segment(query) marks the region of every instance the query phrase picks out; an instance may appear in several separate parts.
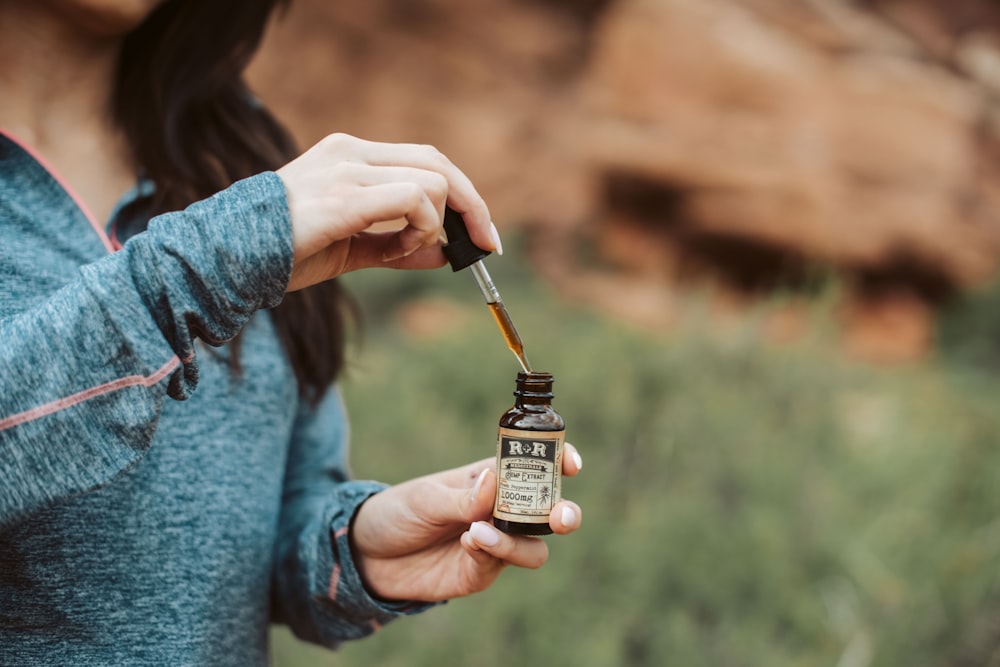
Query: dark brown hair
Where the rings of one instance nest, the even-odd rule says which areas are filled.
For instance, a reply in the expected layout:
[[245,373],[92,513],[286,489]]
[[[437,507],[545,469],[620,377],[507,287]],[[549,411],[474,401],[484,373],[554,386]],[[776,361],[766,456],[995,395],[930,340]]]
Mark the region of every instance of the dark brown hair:
[[[155,193],[147,203],[150,215],[180,209],[229,186],[235,181],[287,163],[296,153],[291,137],[249,91],[242,74],[258,46],[271,15],[277,7],[287,5],[287,0],[166,0],[124,40],[113,102],[116,118],[131,145],[136,162],[155,186]],[[277,331],[295,371],[301,394],[316,402],[344,367],[347,327],[358,316],[353,304],[336,279],[288,295],[272,313]],[[240,371],[238,338],[233,350],[234,372]]]

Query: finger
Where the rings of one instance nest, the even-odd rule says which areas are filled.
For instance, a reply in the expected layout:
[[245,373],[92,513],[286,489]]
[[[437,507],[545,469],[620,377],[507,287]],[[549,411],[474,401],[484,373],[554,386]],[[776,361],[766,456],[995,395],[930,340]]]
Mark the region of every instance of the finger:
[[488,494],[482,490],[487,477],[489,476],[490,472],[489,468],[484,468],[479,475],[478,475],[471,491],[471,500],[474,504],[479,499],[487,496]]
[[494,470],[488,466],[484,466],[476,477],[471,488],[464,486],[460,489],[448,488],[443,492],[454,494],[455,503],[451,506],[442,504],[434,519],[443,523],[469,523],[489,519],[492,513],[497,486],[497,479]]
[[398,496],[402,493],[403,506],[420,508],[421,518],[429,524],[445,527],[451,527],[468,525],[472,522],[489,518],[492,511],[496,488],[496,475],[484,460],[473,477],[469,475],[475,468],[467,466],[425,476],[396,486],[393,492]]
[[391,165],[375,165],[352,162],[338,164],[343,171],[342,179],[354,182],[361,186],[371,186],[397,182],[410,182],[419,185],[438,206],[442,214],[448,193],[448,182],[446,177],[436,171],[414,167]]
[[[459,475],[464,474],[468,477],[478,478],[482,470],[489,469],[495,473],[496,461],[495,457],[484,458],[456,469],[459,473]],[[458,475],[453,478],[460,486],[462,484]]]
[[581,471],[583,463],[580,455],[576,447],[567,442],[564,445],[564,451],[562,463],[563,475],[568,476],[575,476]]
[[492,457],[481,459],[477,461],[444,471],[432,474],[431,476],[435,477],[442,483],[452,488],[459,489],[471,489],[485,468],[495,469],[496,459]]
[[375,267],[412,270],[431,269],[438,268],[447,263],[439,244],[419,249],[407,255],[389,260],[382,259],[399,248],[399,241],[393,238],[398,232],[360,232],[351,238],[351,251],[345,263],[343,273],[366,268]]
[[472,544],[493,557],[512,565],[532,569],[540,567],[548,560],[548,547],[546,543],[538,538],[521,536],[512,536],[503,533],[485,521],[479,521],[472,523],[468,532]]
[[384,266],[397,261],[404,259],[418,250],[440,244],[435,238],[408,225],[402,229],[390,234],[383,242],[383,251],[380,257],[380,265]]
[[358,157],[370,165],[387,166],[405,165],[436,172],[445,176],[449,184],[449,203],[455,204],[454,209],[461,213],[468,213],[474,223],[486,225],[490,220],[488,209],[469,178],[448,158],[435,147],[423,144],[403,143],[388,143],[358,140]]
[[440,235],[443,221],[443,215],[449,187],[447,179],[438,172],[411,167],[397,166],[375,166],[364,164],[346,163],[338,166],[345,172],[341,178],[352,182],[361,187],[373,187],[389,185],[403,185],[415,187],[434,207],[436,215],[427,219],[416,220],[412,223],[419,229]]
[[410,224],[408,219],[408,224],[390,237],[392,239],[382,257],[383,264],[389,262],[407,257],[414,252],[423,248],[436,247],[441,247],[439,226],[423,229],[414,224]]
[[474,581],[470,583],[470,588],[475,591],[481,591],[488,587],[499,575],[508,564],[504,561],[498,559],[482,549],[472,536],[471,531],[467,531],[460,537],[460,543],[466,553],[471,557],[475,564]]
[[417,188],[414,197],[409,203],[410,207],[402,214],[407,224],[389,237],[395,241],[395,247],[390,246],[382,256],[383,263],[405,257],[422,248],[438,245],[443,227],[441,217],[433,201],[418,185],[408,183],[392,183],[368,187],[371,189],[383,189],[387,188],[400,189],[410,187]]
[[407,216],[407,225],[397,233],[398,248],[386,249],[386,261],[404,257],[420,248],[437,244],[442,235],[442,220],[448,193],[448,182],[445,176],[435,171],[407,166],[376,166],[354,162],[339,163],[338,168],[343,172],[341,179],[351,181],[362,187],[369,187],[400,183],[409,183],[415,185],[434,208],[436,216]]
[[482,520],[487,520],[491,517],[497,492],[497,476],[492,468],[486,467],[482,471],[469,495],[466,517],[467,522]]
[[[325,203],[319,207],[321,211],[328,209],[335,212],[336,219],[331,220],[328,213],[324,215],[314,215],[315,220],[301,229],[293,225],[293,233],[296,237],[296,260],[303,259],[338,241],[365,230],[377,223],[394,221],[405,219],[407,223],[429,231],[440,229],[442,223],[435,208],[419,185],[411,182],[394,182],[368,186],[347,186],[331,189],[325,196]],[[307,238],[299,239],[300,235]]]
[[358,156],[369,164],[387,166],[402,164],[439,173],[446,178],[448,185],[448,204],[457,212],[461,214],[466,223],[473,243],[479,247],[491,250],[499,250],[495,237],[488,208],[469,178],[443,154],[432,146],[417,144],[394,144],[356,140],[358,143],[356,148]]
[[[351,251],[345,261],[343,272],[380,265],[405,257],[422,248],[437,246],[442,222],[435,205],[419,185],[411,182],[393,182],[353,188],[342,197],[349,205],[349,212],[342,215],[341,234],[359,236],[373,224],[404,219],[407,225],[403,229],[387,232],[372,232],[380,235],[369,239],[365,244],[356,247],[352,241]],[[375,258],[370,254],[377,249],[382,253]],[[428,258],[439,256],[435,253]]]
[[572,532],[579,528],[582,522],[582,511],[577,504],[567,500],[561,500],[555,505],[550,513],[549,524],[554,533],[564,535]]

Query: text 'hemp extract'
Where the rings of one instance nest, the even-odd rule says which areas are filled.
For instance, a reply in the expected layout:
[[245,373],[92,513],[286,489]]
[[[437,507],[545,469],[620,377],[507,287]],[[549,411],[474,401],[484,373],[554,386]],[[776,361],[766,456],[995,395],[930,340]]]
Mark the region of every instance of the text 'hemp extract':
[[564,419],[551,407],[553,379],[552,373],[536,372],[518,372],[515,394],[515,404],[501,416],[498,429],[497,462],[498,485],[493,514],[495,526],[504,533],[527,535],[544,535],[552,533],[549,523],[549,513],[561,497],[562,463],[565,428]]

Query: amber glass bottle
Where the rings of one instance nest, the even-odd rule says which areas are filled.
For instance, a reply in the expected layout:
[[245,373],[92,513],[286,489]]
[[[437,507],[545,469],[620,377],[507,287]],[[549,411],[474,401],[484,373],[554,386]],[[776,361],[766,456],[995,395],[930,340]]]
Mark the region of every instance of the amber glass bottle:
[[506,533],[528,535],[543,535],[552,533],[548,520],[551,509],[561,496],[561,473],[565,429],[564,420],[551,406],[553,374],[540,372],[518,372],[514,405],[502,415],[499,422],[497,456],[498,488],[493,513],[495,526]]

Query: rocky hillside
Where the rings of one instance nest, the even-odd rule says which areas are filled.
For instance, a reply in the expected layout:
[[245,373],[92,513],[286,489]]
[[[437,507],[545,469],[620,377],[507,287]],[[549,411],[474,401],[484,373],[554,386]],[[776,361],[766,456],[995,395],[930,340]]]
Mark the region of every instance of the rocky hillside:
[[[530,226],[534,261],[562,289],[620,315],[653,326],[670,326],[679,289],[708,282],[721,288],[720,305],[740,303],[774,287],[808,294],[829,271],[844,277],[850,289],[844,306],[845,342],[853,352],[875,359],[909,359],[926,349],[934,306],[950,294],[993,278],[1000,254],[1000,4],[981,0],[479,0],[297,0],[270,33],[250,75],[254,85],[305,145],[336,129],[373,139],[433,142],[474,177],[501,227]],[[774,325],[778,331],[795,331],[793,312]]]

